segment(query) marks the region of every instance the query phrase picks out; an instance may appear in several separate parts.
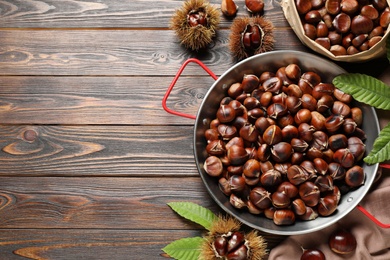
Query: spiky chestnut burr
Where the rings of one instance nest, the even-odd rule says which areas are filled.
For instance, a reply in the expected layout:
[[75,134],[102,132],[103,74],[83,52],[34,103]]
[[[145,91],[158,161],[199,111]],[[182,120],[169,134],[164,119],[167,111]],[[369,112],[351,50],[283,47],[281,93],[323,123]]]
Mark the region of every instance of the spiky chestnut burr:
[[181,8],[176,10],[171,19],[170,28],[173,29],[180,40],[182,45],[191,50],[198,51],[207,47],[214,39],[220,20],[220,11],[209,4],[209,2],[202,0],[190,0],[184,2]]
[[247,233],[240,231],[241,224],[235,219],[230,217],[225,218],[219,217],[212,226],[208,234],[205,238],[205,241],[202,246],[201,254],[199,259],[215,260],[220,259],[228,260],[231,259],[259,260],[264,259],[267,254],[266,247],[266,243],[262,237],[257,234],[257,231],[252,230],[251,232]]
[[229,47],[232,53],[238,60],[242,60],[253,55],[273,50],[274,41],[273,31],[274,27],[271,21],[259,16],[255,16],[251,17],[240,17],[235,19],[232,24],[231,28],[231,32],[229,38]]

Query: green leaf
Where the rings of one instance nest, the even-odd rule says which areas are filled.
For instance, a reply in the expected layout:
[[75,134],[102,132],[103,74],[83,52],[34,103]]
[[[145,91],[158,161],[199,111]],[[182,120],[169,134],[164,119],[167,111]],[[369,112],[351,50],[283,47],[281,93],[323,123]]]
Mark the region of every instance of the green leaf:
[[212,224],[217,218],[217,216],[211,211],[203,207],[191,202],[171,202],[167,204],[176,212],[181,216],[198,224],[199,224],[205,228],[205,229],[210,230],[210,228]]
[[363,159],[366,163],[371,164],[379,163],[390,159],[390,123],[385,127],[383,128],[379,134],[379,135],[375,140],[373,146],[373,148],[369,154]]
[[333,84],[338,88],[344,92],[352,95],[354,99],[358,101],[380,109],[390,110],[390,87],[383,82],[371,76],[363,74],[355,73],[348,73],[337,76],[333,79]]
[[171,257],[180,260],[194,260],[198,259],[201,251],[200,247],[203,241],[204,241],[203,238],[199,237],[194,237],[190,238],[184,238],[174,241],[166,246],[162,250],[166,253]]

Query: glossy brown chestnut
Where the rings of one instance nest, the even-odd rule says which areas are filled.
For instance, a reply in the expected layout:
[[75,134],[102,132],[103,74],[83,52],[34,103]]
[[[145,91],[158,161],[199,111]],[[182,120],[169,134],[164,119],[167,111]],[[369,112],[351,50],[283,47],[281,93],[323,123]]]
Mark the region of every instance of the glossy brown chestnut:
[[221,175],[223,171],[223,166],[222,162],[218,157],[214,156],[210,156],[206,158],[204,165],[204,169],[210,176],[217,177]]
[[293,211],[289,209],[276,209],[274,213],[273,220],[276,225],[291,225],[295,223],[295,215]]
[[348,148],[350,152],[351,152],[355,159],[355,161],[360,161],[363,157],[365,153],[365,145],[362,140],[356,137],[350,137],[348,140]]
[[309,175],[301,166],[297,165],[293,165],[287,169],[287,177],[290,182],[294,185],[299,185],[302,183],[303,183],[308,180],[310,176]]
[[276,162],[280,163],[285,162],[290,158],[293,152],[293,149],[290,143],[284,142],[279,142],[271,147],[271,153],[272,159]]
[[240,165],[244,163],[248,158],[248,155],[244,147],[237,145],[232,145],[227,151],[227,155],[232,165]]
[[353,188],[361,186],[364,182],[365,178],[365,174],[363,168],[360,166],[356,165],[349,169],[348,169],[345,175],[345,182],[348,186]]
[[277,170],[275,169],[271,169],[261,175],[260,180],[261,183],[264,187],[269,188],[276,187],[283,181],[281,173]]
[[278,209],[283,208],[287,208],[290,204],[291,202],[289,197],[286,193],[278,191],[274,191],[271,196],[272,204],[274,207]]
[[271,195],[267,190],[262,187],[254,187],[251,191],[249,197],[250,201],[257,207],[260,209],[264,209],[269,208],[272,204],[272,203],[270,195]]
[[294,200],[293,201],[291,205],[292,205],[292,209],[296,215],[300,216],[305,214],[306,212],[306,208],[307,208],[303,200],[299,198],[298,198]]
[[343,148],[336,150],[333,156],[334,161],[340,164],[341,166],[345,168],[349,168],[353,166],[355,161],[355,159],[353,155],[349,149],[347,148]]
[[334,162],[331,162],[328,166],[328,174],[335,180],[339,180],[344,179],[346,172],[344,168],[338,163]]
[[303,183],[299,186],[299,194],[300,198],[304,201],[306,205],[312,207],[317,205],[319,201],[320,197],[320,192],[319,188],[312,182],[308,181]]
[[282,141],[283,135],[282,137],[282,132],[279,126],[275,125],[271,125],[265,130],[263,134],[263,141],[269,145],[273,145]]
[[338,254],[343,254],[341,255],[349,254],[355,251],[355,250],[357,246],[357,242],[353,234],[345,230],[336,230],[329,238],[329,246],[332,251]]
[[251,92],[259,86],[259,79],[256,75],[250,74],[245,74],[241,83],[242,88],[244,92],[249,93]]
[[305,249],[300,259],[301,260],[324,260],[326,259],[324,254],[321,250],[317,249]]

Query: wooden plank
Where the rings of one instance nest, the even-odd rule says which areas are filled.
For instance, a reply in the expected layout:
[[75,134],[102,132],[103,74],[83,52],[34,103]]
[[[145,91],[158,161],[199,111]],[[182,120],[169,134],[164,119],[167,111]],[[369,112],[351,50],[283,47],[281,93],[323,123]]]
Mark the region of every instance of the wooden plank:
[[0,126],[0,176],[140,176],[144,177],[151,176],[198,176],[193,151],[193,126],[187,126],[103,126],[52,126],[25,125],[21,126]]
[[[142,259],[163,259],[164,253],[161,249],[171,242],[182,238],[200,236],[205,234],[203,230],[157,230],[153,231],[147,230],[120,230],[122,229],[108,230],[80,229],[76,230],[46,230],[28,229],[26,230],[14,229],[8,230],[1,230],[2,235],[0,241],[2,257],[7,260],[36,259],[107,259],[114,258],[115,260]],[[269,250],[284,239],[279,236],[275,236],[263,235],[267,242]]]
[[166,203],[176,201],[191,201],[218,213],[219,209],[207,192],[200,177],[183,177],[169,178],[160,176],[156,178],[147,177],[131,178],[85,178],[27,177],[23,178],[13,177],[0,177],[0,195],[1,199],[0,216],[0,229],[8,228],[33,229],[62,228],[73,229],[77,228],[110,229],[128,229],[163,230],[200,228],[200,226],[184,219],[177,215]]
[[2,259],[12,260],[29,259],[113,259],[117,260],[140,259],[159,259],[164,253],[161,249],[174,240],[189,237],[202,236],[202,230],[158,230],[154,231],[144,230],[92,230],[88,229],[74,230],[50,230],[28,229],[26,230],[14,229],[12,230],[1,230],[2,235],[0,239],[0,250]]
[[[195,57],[205,62],[215,74],[220,75],[236,63],[232,57],[228,45],[229,30],[221,30],[218,34],[214,45],[209,48],[207,52],[192,53],[180,45],[173,31],[167,30],[0,30],[0,63],[1,67],[0,75],[47,75],[51,76],[56,75],[101,75],[132,76],[136,75],[159,76],[175,75],[179,67],[190,57]],[[289,27],[275,30],[276,38],[281,39],[275,46],[275,50],[292,49],[307,51]],[[185,70],[184,75],[198,75],[199,67],[192,66]]]
[[[159,0],[155,1],[149,0],[138,0],[129,2],[120,0],[82,1],[74,1],[70,0],[58,1],[21,1],[16,4],[11,0],[0,1],[0,9],[5,10],[0,13],[0,27],[9,28],[117,28],[168,28],[170,20],[176,9],[181,8],[183,1]],[[288,26],[279,3],[274,1],[265,1],[265,10],[264,15],[272,19],[276,26]],[[236,17],[246,16],[249,14],[245,9],[245,4],[243,0],[236,0],[235,3],[240,6]],[[220,26],[225,28],[229,27],[232,21],[221,15],[221,21]],[[217,8],[220,8],[221,0],[213,0],[208,1]]]
[[[194,125],[194,120],[171,115],[162,109],[162,99],[171,82],[173,77],[86,77],[45,77],[3,76],[0,80],[0,123],[5,124],[97,124],[134,125],[179,124]],[[214,81],[198,66],[199,73],[206,76],[193,77],[181,76],[171,94],[167,103],[169,108],[192,115],[196,115],[204,96]]]

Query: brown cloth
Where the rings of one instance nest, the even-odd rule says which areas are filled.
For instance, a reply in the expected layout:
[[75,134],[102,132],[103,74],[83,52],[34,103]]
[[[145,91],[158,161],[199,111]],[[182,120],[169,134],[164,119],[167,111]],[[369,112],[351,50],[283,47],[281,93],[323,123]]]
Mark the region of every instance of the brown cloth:
[[[269,259],[285,260],[300,259],[303,252],[301,248],[315,248],[319,249],[325,254],[326,258],[334,260],[341,259],[368,260],[390,260],[390,228],[382,228],[377,225],[357,208],[354,208],[351,212],[338,222],[324,229],[308,234],[292,236],[287,238],[270,252]],[[382,169],[382,175],[373,185],[370,190],[359,205],[363,206],[370,213],[381,222],[385,224],[390,224],[390,170],[386,169]],[[355,252],[347,255],[339,255],[331,251],[328,245],[328,237],[337,229],[345,229],[350,232],[356,237],[357,243],[357,247]]]

